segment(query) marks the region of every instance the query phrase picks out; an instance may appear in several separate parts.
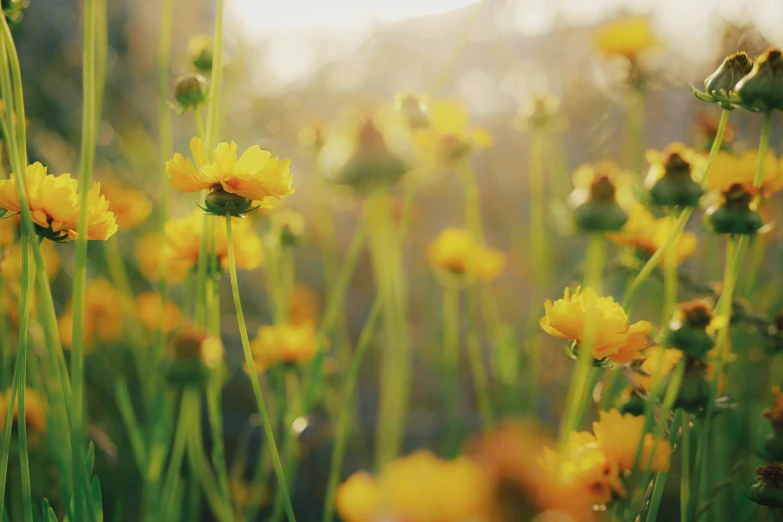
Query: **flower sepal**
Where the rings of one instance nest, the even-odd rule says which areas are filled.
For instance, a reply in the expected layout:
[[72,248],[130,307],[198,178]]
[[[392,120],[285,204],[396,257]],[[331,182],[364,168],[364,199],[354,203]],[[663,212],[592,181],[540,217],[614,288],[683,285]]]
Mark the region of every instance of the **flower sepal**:
[[755,209],[753,204],[754,196],[739,184],[734,184],[723,194],[722,203],[709,209],[706,214],[706,218],[714,231],[719,234],[742,235],[754,235],[764,226],[761,214]]
[[756,471],[757,474],[756,481],[746,492],[748,498],[757,504],[774,508],[783,508],[783,463],[779,462],[770,462],[767,464],[759,467]]
[[225,191],[220,185],[216,185],[210,191],[205,198],[204,205],[197,204],[205,213],[216,216],[222,216],[243,217],[248,213],[259,208],[260,204],[254,204],[255,202],[246,198]]
[[780,49],[770,48],[756,59],[750,72],[739,81],[735,87],[737,104],[747,110],[755,112],[770,112],[775,109],[783,110],[783,54]]

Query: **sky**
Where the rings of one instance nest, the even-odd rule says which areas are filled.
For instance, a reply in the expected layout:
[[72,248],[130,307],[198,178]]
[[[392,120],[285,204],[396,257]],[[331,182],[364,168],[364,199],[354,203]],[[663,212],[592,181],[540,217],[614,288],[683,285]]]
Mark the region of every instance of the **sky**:
[[[273,2],[266,0],[226,0],[229,23],[234,25],[249,45],[263,45],[266,64],[278,74],[276,81],[281,86],[302,78],[319,63],[348,56],[361,44],[376,25],[445,12],[473,4],[479,0],[289,0]],[[491,2],[503,30],[531,36],[546,33],[557,21],[576,26],[597,24],[620,13],[649,15],[658,33],[670,44],[677,45],[685,57],[697,62],[713,55],[710,48],[716,34],[715,29],[722,20],[754,24],[768,40],[783,47],[783,0],[501,0],[484,0]]]

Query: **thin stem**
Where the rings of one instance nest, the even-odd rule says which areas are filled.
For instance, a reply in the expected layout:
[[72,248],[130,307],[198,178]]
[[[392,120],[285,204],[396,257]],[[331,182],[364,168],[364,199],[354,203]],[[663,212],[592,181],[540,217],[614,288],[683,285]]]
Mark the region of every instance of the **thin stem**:
[[224,0],[216,0],[215,21],[213,41],[213,60],[210,81],[209,102],[207,114],[207,120],[205,136],[205,144],[207,150],[211,150],[215,147],[219,123],[223,77],[223,30],[224,8]]
[[197,134],[198,137],[203,140],[205,136],[205,130],[202,118],[201,117],[200,111],[198,107],[194,107],[192,111],[193,113],[194,122]]
[[446,385],[444,391],[445,395],[446,411],[448,416],[449,432],[455,435],[459,432],[459,415],[461,395],[459,385],[459,358],[460,308],[460,290],[455,284],[446,284],[443,288],[443,329],[442,352],[441,358]]
[[[656,473],[654,480],[654,485],[650,500],[649,507],[644,521],[654,522],[656,521],[668,474],[668,471],[662,471]],[[684,435],[685,431],[685,425],[690,421],[686,414],[681,409],[676,412],[673,420],[671,424],[668,439],[669,445],[674,448],[678,433],[682,424]]]
[[[596,334],[596,321],[587,318],[582,340],[578,348],[578,358],[569,389],[566,404],[566,410],[561,426],[559,442],[561,450],[565,445],[570,434],[578,428],[577,422],[581,415],[581,411],[586,406],[583,402],[593,360],[592,347]],[[593,289],[600,297],[602,285],[602,278],[605,254],[605,240],[601,234],[593,234],[589,239],[585,275],[585,287]]]
[[682,415],[686,417],[682,424],[682,446],[680,484],[680,517],[683,522],[688,521],[688,507],[691,501],[690,482],[692,478],[690,471],[691,457],[690,415],[683,413]]
[[531,134],[529,158],[528,187],[530,210],[528,236],[528,244],[531,260],[528,266],[531,268],[532,284],[539,286],[544,286],[548,278],[550,264],[548,260],[545,227],[545,193],[544,170],[544,155],[545,135],[541,129],[534,129]]
[[265,400],[261,388],[257,373],[253,370],[255,366],[251,349],[240,296],[237,275],[232,230],[231,216],[226,216],[227,245],[229,258],[229,264],[232,292],[244,354],[262,424],[278,482],[278,487],[282,488],[285,499],[285,506],[289,522],[294,522],[295,518],[286,480],[273,431]]
[[[669,244],[666,250],[665,259],[666,263],[664,273],[664,296],[662,309],[661,324],[667,324],[670,318],[677,300],[677,242],[680,237],[674,237],[672,241],[668,241]],[[669,219],[671,224],[672,235],[677,228],[678,217],[675,208],[670,213]]]
[[174,439],[171,452],[167,466],[167,471],[162,490],[160,512],[165,514],[170,512],[173,507],[173,503],[177,496],[177,492],[179,485],[181,471],[187,445],[188,430],[193,423],[192,400],[190,396],[190,391],[184,390],[182,394],[179,415],[175,431]]
[[370,343],[374,329],[382,309],[381,293],[375,299],[358,341],[356,351],[353,357],[343,393],[342,400],[344,404],[338,419],[334,447],[331,459],[323,518],[323,522],[332,522],[334,518],[335,496],[345,451],[354,395],[361,367],[361,363]]

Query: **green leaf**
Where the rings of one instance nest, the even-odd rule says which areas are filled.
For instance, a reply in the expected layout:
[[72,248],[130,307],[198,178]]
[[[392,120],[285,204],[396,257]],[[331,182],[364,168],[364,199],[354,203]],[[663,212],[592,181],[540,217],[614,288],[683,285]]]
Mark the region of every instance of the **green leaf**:
[[96,475],[92,482],[92,492],[94,503],[97,513],[97,522],[103,522],[102,494],[99,479]]
[[49,504],[48,499],[44,498],[42,504],[42,513],[45,518],[46,522],[58,522],[57,517],[54,511]]
[[86,466],[88,477],[92,475],[94,472],[95,450],[94,443],[90,440],[88,447]]

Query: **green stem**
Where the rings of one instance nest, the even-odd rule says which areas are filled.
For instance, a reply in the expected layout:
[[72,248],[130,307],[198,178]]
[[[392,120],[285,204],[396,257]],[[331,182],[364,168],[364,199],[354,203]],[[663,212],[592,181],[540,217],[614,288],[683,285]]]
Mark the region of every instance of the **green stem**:
[[255,366],[252,354],[239,291],[233,240],[231,217],[226,215],[227,243],[232,294],[236,311],[241,340],[246,362],[249,369],[249,373],[263,428],[279,485],[283,492],[286,501],[285,506],[289,522],[294,522],[295,518],[286,480],[279,454],[265,400],[261,388],[257,373],[253,370]]
[[332,522],[334,518],[335,496],[345,451],[352,407],[354,400],[354,395],[361,368],[361,363],[370,343],[375,326],[380,316],[382,308],[381,294],[378,294],[374,301],[370,312],[360,335],[355,353],[352,359],[342,398],[343,406],[340,411],[328,478],[325,505],[324,509],[323,522]]
[[[664,296],[662,309],[661,324],[667,324],[671,317],[675,305],[677,301],[677,278],[678,272],[676,252],[676,247],[679,237],[674,237],[672,241],[667,241],[669,244],[666,250],[665,258],[666,262],[664,274]],[[677,230],[677,223],[678,219],[676,210],[672,209],[669,217],[672,231]]]
[[[559,438],[559,448],[563,449],[571,433],[578,428],[577,423],[582,411],[586,406],[583,400],[593,362],[592,347],[596,333],[595,328],[596,322],[587,317],[583,335],[584,337],[578,348],[578,357],[567,396],[565,413],[561,427]],[[605,256],[605,240],[601,234],[592,234],[589,239],[584,283],[586,288],[592,288],[600,297],[602,289],[602,279]]]
[[680,482],[680,519],[684,522],[688,520],[688,507],[691,501],[690,482],[692,478],[690,471],[691,457],[691,446],[692,444],[690,430],[690,414],[681,413],[685,418],[682,424],[682,446]]
[[548,259],[548,253],[545,230],[545,193],[544,170],[544,149],[546,137],[541,129],[534,129],[531,134],[529,158],[528,186],[530,210],[528,235],[530,259],[528,264],[532,278],[530,282],[536,286],[543,287],[547,281],[551,263]]
[[212,70],[210,80],[209,102],[207,114],[207,120],[205,136],[206,150],[212,150],[216,144],[220,114],[223,77],[223,30],[224,8],[224,0],[216,0],[215,21],[213,41],[213,55]]
[[446,410],[448,418],[449,433],[454,437],[459,437],[460,411],[461,396],[459,384],[459,374],[460,360],[459,345],[460,323],[460,289],[451,282],[443,286],[443,335],[441,361],[446,384],[444,389]]
[[[676,224],[666,241],[650,258],[628,287],[622,305],[628,312],[641,284],[650,276],[672,244],[676,244],[676,239],[679,238],[693,212],[694,208],[686,208],[681,212]],[[703,171],[701,182],[702,187],[706,186],[716,159],[722,145],[729,117],[731,111],[723,110],[721,116],[717,133],[710,150],[708,158]]]
[[192,398],[190,390],[183,390],[181,398],[180,409],[170,456],[167,466],[167,470],[162,489],[161,500],[160,513],[166,514],[171,512],[174,507],[174,502],[178,495],[179,484],[181,471],[187,445],[188,435],[188,431],[193,423]]
[[[668,474],[668,471],[662,471],[656,473],[654,480],[654,485],[645,521],[654,522],[656,521]],[[674,448],[680,426],[682,425],[684,435],[686,430],[685,425],[690,421],[686,417],[684,424],[682,418],[686,416],[681,409],[676,412],[673,420],[671,424],[668,439],[669,445]]]
[[376,450],[376,466],[379,470],[387,462],[395,458],[401,448],[407,406],[410,377],[410,350],[405,313],[405,292],[401,261],[401,249],[395,240],[394,221],[390,197],[384,194],[378,194],[368,201],[370,249],[376,281],[384,303],[383,312],[384,341],[381,361],[379,418],[376,428],[377,445]]

